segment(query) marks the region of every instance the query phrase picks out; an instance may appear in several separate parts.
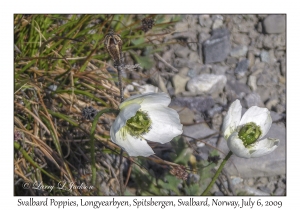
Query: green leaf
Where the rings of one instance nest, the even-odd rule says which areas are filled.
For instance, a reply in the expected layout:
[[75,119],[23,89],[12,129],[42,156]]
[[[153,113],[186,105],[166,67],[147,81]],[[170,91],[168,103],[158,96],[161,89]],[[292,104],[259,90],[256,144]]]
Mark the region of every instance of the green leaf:
[[158,185],[163,189],[171,190],[178,195],[180,195],[180,193],[178,189],[178,185],[180,184],[181,180],[180,180],[174,176],[172,175],[166,175],[165,178],[168,181],[166,182],[161,181],[163,180],[158,180]]
[[185,187],[185,190],[184,188],[186,195],[191,196],[199,195],[200,193],[200,187],[198,183],[196,183]]

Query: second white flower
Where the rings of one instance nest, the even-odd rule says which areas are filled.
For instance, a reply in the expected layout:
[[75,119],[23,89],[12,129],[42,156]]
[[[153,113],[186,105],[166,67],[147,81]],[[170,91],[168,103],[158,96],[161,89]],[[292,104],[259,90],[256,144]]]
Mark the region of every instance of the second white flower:
[[267,133],[271,127],[272,121],[269,110],[265,108],[262,108],[255,106],[250,107],[241,118],[242,107],[239,100],[235,100],[231,105],[225,117],[223,124],[223,132],[229,148],[235,155],[244,158],[249,158],[258,157],[269,154],[277,148],[279,144],[279,139],[272,138],[268,138],[262,139]]

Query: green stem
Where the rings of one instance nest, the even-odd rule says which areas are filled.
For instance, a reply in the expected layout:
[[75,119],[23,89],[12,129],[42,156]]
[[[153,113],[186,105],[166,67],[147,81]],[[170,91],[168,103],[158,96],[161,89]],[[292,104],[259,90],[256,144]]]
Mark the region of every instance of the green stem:
[[210,190],[219,176],[223,168],[227,162],[229,158],[230,158],[233,153],[230,151],[225,158],[219,167],[213,178],[208,186],[202,194],[202,196],[207,196]]

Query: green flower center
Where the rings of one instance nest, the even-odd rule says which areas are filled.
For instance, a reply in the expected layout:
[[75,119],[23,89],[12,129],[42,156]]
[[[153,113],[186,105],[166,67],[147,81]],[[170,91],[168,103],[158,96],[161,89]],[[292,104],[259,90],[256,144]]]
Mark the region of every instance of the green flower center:
[[148,133],[150,131],[151,127],[151,121],[147,113],[143,111],[139,110],[140,111],[137,111],[136,115],[131,118],[127,120],[126,124],[124,127],[128,133],[132,136],[136,137],[140,137],[144,134]]
[[243,126],[239,131],[238,135],[239,137],[243,142],[245,146],[247,146],[255,142],[260,136],[262,132],[261,131],[260,127],[255,124],[256,123],[251,122],[244,125]]

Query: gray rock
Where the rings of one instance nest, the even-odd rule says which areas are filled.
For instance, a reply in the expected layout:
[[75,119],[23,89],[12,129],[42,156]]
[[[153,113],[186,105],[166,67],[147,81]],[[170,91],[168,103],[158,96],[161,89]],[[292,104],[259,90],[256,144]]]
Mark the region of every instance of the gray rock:
[[[233,155],[227,163],[226,167],[229,174],[235,176],[239,176],[243,178],[259,177],[268,176],[274,176],[284,174],[286,174],[286,152],[285,154],[286,148],[286,127],[280,124],[273,123],[268,134],[264,138],[270,137],[280,139],[280,143],[278,148],[276,150],[269,154],[261,157],[248,159],[240,158]],[[229,151],[226,140],[222,139],[219,146],[220,151],[221,149],[226,155]]]
[[194,119],[195,123],[201,123],[205,121],[205,118],[204,120],[205,116],[203,113],[202,113],[198,111],[195,111],[195,115]]
[[267,36],[269,35],[265,35],[263,41],[263,47],[266,49],[270,49],[274,48],[274,41],[272,39],[271,35]]
[[197,25],[197,16],[195,15],[184,15],[182,21],[176,23],[175,27],[176,31],[181,32],[189,31],[191,30],[195,30],[195,26]]
[[275,54],[274,56],[274,51],[272,50],[267,51],[263,50],[262,51],[260,57],[261,57],[261,61],[264,62],[268,63],[269,64],[274,64],[276,61]]
[[194,123],[194,119],[195,115],[193,111],[186,107],[182,108],[184,107],[173,106],[169,106],[174,109],[178,112],[180,120],[181,123],[184,124],[190,124]]
[[151,78],[152,84],[156,86],[161,90],[166,93],[168,93],[168,91],[166,87],[165,82],[163,80],[162,76],[157,72],[160,72],[156,70],[158,69],[152,68],[150,70],[150,75],[152,75]]
[[259,86],[261,85],[267,87],[272,87],[274,91],[276,89],[277,91],[275,92],[282,94],[286,93],[285,92],[285,84],[284,79],[281,78],[281,80],[279,79],[280,73],[279,67],[276,62],[276,65],[270,66],[271,65],[266,65],[266,67],[262,72],[258,74],[257,85]]
[[175,89],[175,93],[174,94],[176,95],[180,93],[187,91],[185,90],[186,84],[190,79],[188,76],[186,76],[189,70],[189,68],[185,67],[184,67],[180,69],[178,74],[174,75],[172,79],[173,85]]
[[271,100],[270,98],[266,104],[266,108],[268,108],[270,110],[274,107],[279,103],[279,99],[277,98],[271,98]]
[[239,177],[233,176],[230,177],[230,178],[233,185],[237,185],[243,182],[243,179]]
[[267,177],[262,177],[258,178],[255,185],[258,187],[259,187],[267,185],[269,181]]
[[248,83],[247,82],[247,77],[245,76],[242,77],[237,75],[236,73],[236,77],[238,81],[244,84]]
[[210,74],[211,72],[211,66],[209,65],[203,65],[200,69],[201,74]]
[[263,48],[264,35],[263,34],[259,34],[261,35],[257,36],[253,44],[254,44],[255,47],[260,49]]
[[226,59],[226,65],[227,65],[231,68],[235,68],[237,63],[238,63],[238,59],[233,57],[230,57]]
[[210,30],[206,28],[203,28],[201,32],[199,33],[198,37],[199,43],[201,43],[207,40],[211,37],[210,32]]
[[[189,126],[183,126],[183,134],[193,138],[198,139],[206,137],[215,133],[217,133],[217,132],[209,128],[207,124],[205,123],[200,123],[202,124],[197,124]],[[187,137],[187,140],[192,140],[192,139]]]
[[215,114],[219,113],[223,110],[222,106],[217,105],[216,104],[213,108],[208,111],[207,110],[207,115],[208,113],[209,117],[213,117]]
[[178,58],[174,59],[174,63],[173,63],[175,68],[181,68],[185,66],[188,66],[188,60],[186,58],[182,58],[176,57]]
[[266,67],[267,64],[263,62],[259,61],[261,60],[257,58],[255,61],[255,64],[252,66],[251,71],[252,72],[254,72],[250,75],[254,75],[257,76],[261,73],[263,72]]
[[249,68],[250,68],[254,65],[255,61],[255,56],[253,52],[254,51],[248,51],[247,58],[249,62]]
[[280,98],[281,104],[285,106],[286,104],[286,90],[280,94]]
[[286,59],[284,58],[285,59],[281,59],[280,62],[280,71],[281,75],[285,77],[286,75]]
[[245,180],[247,185],[250,186],[254,186],[254,180],[255,182],[254,178],[250,178],[246,180]]
[[285,32],[286,28],[286,16],[284,15],[268,15],[263,21],[263,27],[265,32],[271,34],[281,33]]
[[241,57],[245,57],[247,53],[248,49],[248,47],[243,45],[244,46],[239,46],[232,49],[230,53],[230,56],[238,58]]
[[190,69],[189,70],[187,76],[191,77],[192,78],[198,75],[200,75],[198,74],[202,71],[201,70],[200,68],[192,68]]
[[262,101],[261,100],[260,95],[259,95],[256,93],[252,93],[248,94],[245,98],[246,104],[249,109],[251,106],[255,106],[264,107],[264,105]]
[[232,42],[238,45],[240,45],[249,46],[251,42],[251,40],[247,34],[239,33],[236,33],[232,34]]
[[280,179],[278,183],[277,182],[278,187],[280,187],[285,188],[286,186],[286,174],[282,174],[284,175],[280,175]]
[[[237,96],[232,98],[242,98],[247,94],[251,93],[251,91],[249,87],[248,85],[247,87],[247,85],[240,82],[234,80],[228,79],[227,85],[228,83],[228,88],[226,89],[233,91],[235,94]],[[233,94],[231,91],[230,94]]]
[[273,111],[270,111],[270,114],[273,122],[275,122],[281,119],[282,119],[282,115],[279,114]]
[[196,36],[195,39],[188,39],[188,44],[187,44],[189,48],[191,51],[189,52],[197,52],[198,50],[198,44],[194,41],[198,39],[197,38]]
[[219,18],[215,20],[213,24],[212,29],[216,29],[221,27],[223,24],[223,20]]
[[224,196],[224,192],[223,194],[221,191],[217,191],[212,194],[215,196]]
[[248,60],[246,59],[244,59],[240,61],[235,69],[234,73],[236,74],[237,78],[241,78],[245,76],[247,72],[249,64]]
[[204,60],[206,64],[209,63],[220,62],[225,60],[230,52],[231,47],[230,38],[230,34],[228,30],[228,29],[223,28],[219,28],[212,31],[212,37],[204,42],[202,46],[203,50]]
[[270,193],[272,193],[275,189],[275,185],[277,184],[277,180],[271,180],[273,181],[270,180],[266,187],[269,189]]
[[173,58],[171,57],[174,57],[174,49],[173,48],[169,50],[166,50],[163,54],[162,58],[168,63],[171,63]]
[[136,83],[135,86],[140,94],[143,94],[153,92],[157,93],[159,91],[158,87],[156,87],[150,84],[140,85]]
[[197,97],[183,97],[172,99],[170,106],[174,106],[187,107],[194,111],[203,112],[204,112],[210,109],[215,105],[214,100],[210,97],[204,97],[201,96]]
[[255,40],[259,35],[260,33],[256,30],[252,30],[254,29],[251,30],[248,32],[248,36],[251,41],[250,44],[252,42],[253,44]]
[[[240,188],[239,191],[239,192],[243,193],[243,194],[245,193],[247,195],[264,196],[268,196],[271,194],[262,191],[258,189],[252,187],[246,186],[244,186]],[[238,190],[236,190],[237,191],[238,193]]]
[[283,59],[285,59],[286,55],[286,54],[285,50],[280,50],[282,49],[278,50],[280,49],[276,50],[275,49],[274,53],[277,60],[280,61]]
[[188,90],[196,95],[199,94],[209,94],[214,95],[217,93],[221,92],[225,86],[227,81],[227,78],[223,75],[203,74],[200,75],[188,81],[187,86]]
[[274,96],[274,92],[277,90],[275,89],[268,88],[264,86],[258,86],[257,91],[256,91],[258,95],[260,95],[261,100],[264,102],[268,100],[269,100],[269,99],[273,94]]
[[201,64],[202,62],[202,61],[199,56],[196,52],[191,51],[188,57],[189,61],[189,63],[194,63]]
[[212,123],[212,128],[215,130],[220,130],[221,127],[223,122],[223,118],[221,113],[219,113],[215,114],[212,118],[211,123],[212,121],[211,125]]
[[281,104],[277,104],[275,110],[276,108],[276,112],[280,114],[285,112],[286,110],[285,106],[284,106]]
[[189,68],[188,67],[184,67],[178,70],[180,71],[176,74],[182,77],[187,77],[189,70]]
[[190,51],[187,47],[179,46],[174,52],[175,55],[180,58],[187,58],[190,52]]
[[260,33],[264,32],[263,31],[263,27],[261,22],[258,22],[257,27],[257,31]]
[[262,71],[262,72],[258,74],[257,84],[258,86],[262,86],[266,87],[271,86],[271,81],[270,76],[267,71]]
[[285,195],[285,189],[280,187],[276,189],[274,193],[275,196],[281,196]]
[[210,28],[213,22],[211,18],[210,19],[210,15],[199,15],[199,24],[203,27]]
[[228,66],[214,65],[212,67],[212,74],[219,75],[224,75],[228,70]]
[[278,48],[276,49],[282,48],[283,51],[285,48],[286,43],[285,42],[285,38],[283,34],[271,34],[269,35],[265,35],[263,41],[263,47],[266,49]]
[[[217,139],[218,133],[218,131],[213,130],[209,128],[209,127],[206,123],[202,123],[200,124],[196,124],[189,126],[183,126],[183,135],[186,135],[186,139],[189,141],[194,140],[198,140],[197,143],[197,150],[201,159],[207,159],[210,151],[212,148],[208,146],[204,146],[202,142],[199,140],[204,140],[207,144],[212,146],[215,147]],[[193,138],[188,138],[191,137]]]
[[263,192],[264,192],[269,195],[273,192],[272,191],[270,188],[266,187],[262,187],[264,186],[257,188],[262,191]]
[[248,78],[248,86],[254,91],[256,91],[257,87],[256,83],[257,77],[253,75],[250,75]]

